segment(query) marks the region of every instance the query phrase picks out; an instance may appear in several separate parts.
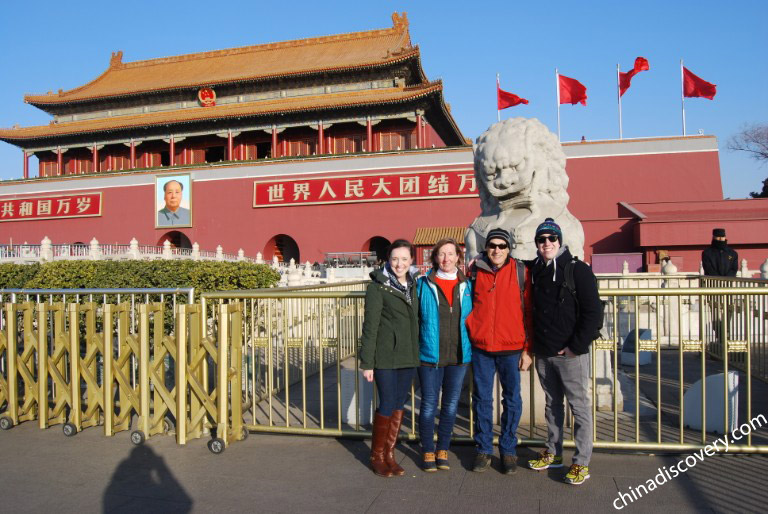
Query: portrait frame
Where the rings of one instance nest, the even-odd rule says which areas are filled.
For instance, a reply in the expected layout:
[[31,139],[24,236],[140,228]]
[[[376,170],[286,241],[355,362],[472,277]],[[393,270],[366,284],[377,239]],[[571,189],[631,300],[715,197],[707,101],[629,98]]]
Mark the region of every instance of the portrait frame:
[[[191,175],[188,172],[183,174],[178,174],[155,176],[155,209],[154,213],[155,219],[155,228],[187,228],[192,227],[193,221],[193,192]],[[165,186],[170,182],[176,182],[181,184],[182,197],[177,215],[180,213],[181,219],[176,222],[171,219],[164,211],[166,207],[165,192]]]

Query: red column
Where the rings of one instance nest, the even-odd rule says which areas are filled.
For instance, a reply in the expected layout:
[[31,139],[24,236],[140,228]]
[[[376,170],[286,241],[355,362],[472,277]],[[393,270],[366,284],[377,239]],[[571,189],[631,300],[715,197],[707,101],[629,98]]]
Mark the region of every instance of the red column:
[[366,144],[368,152],[374,152],[374,147],[373,136],[372,125],[370,117],[367,118],[366,133]]
[[422,115],[418,114],[417,115],[417,135],[416,133],[417,139],[417,148],[421,148],[423,147],[423,143],[422,120]]
[[24,179],[28,179],[29,177],[29,155],[24,149],[23,154],[23,175]]
[[324,144],[324,132],[322,120],[318,123],[318,145],[317,154],[323,154],[325,153]]
[[94,169],[91,171],[95,173],[99,171],[98,168],[98,149],[97,145],[93,145],[92,152],[92,168]]
[[135,170],[136,166],[136,151],[135,143],[133,139],[131,139],[130,144],[130,168]]
[[279,154],[278,143],[278,139],[276,126],[273,126],[272,131],[272,158],[275,158],[279,157],[278,152]]
[[227,158],[229,161],[233,161],[234,159],[233,142],[233,138],[231,130],[228,130],[227,152]]
[[60,175],[59,176],[63,174],[63,155],[60,147],[57,147],[57,175]]
[[169,145],[170,145],[169,152],[169,160],[170,166],[174,166],[175,164],[175,141],[173,136],[170,136],[170,140]]

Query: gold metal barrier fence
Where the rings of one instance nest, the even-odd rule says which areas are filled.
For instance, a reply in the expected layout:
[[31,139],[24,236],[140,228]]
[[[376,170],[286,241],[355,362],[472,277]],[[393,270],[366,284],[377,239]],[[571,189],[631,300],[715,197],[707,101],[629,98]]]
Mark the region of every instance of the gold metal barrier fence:
[[[720,358],[724,355],[723,342],[727,337],[733,340],[744,340],[748,337],[752,340],[750,364],[746,362],[746,352],[729,352],[729,364],[735,368],[745,371],[749,369],[753,376],[768,383],[768,310],[768,303],[765,296],[744,295],[715,295],[708,298],[709,321],[713,328],[709,333],[708,350],[713,357]],[[701,287],[710,288],[725,288],[739,291],[768,288],[768,280],[734,277],[712,277],[702,276],[700,280]]]
[[[748,422],[768,412],[766,395],[753,396],[752,375],[743,375],[739,384],[738,417],[726,406],[715,424],[707,411],[707,380],[702,382],[701,401],[686,399],[684,394],[706,375],[724,372],[723,385],[728,377],[728,367],[707,359],[714,331],[706,299],[724,296],[765,306],[765,291],[758,291],[746,301],[743,290],[678,289],[679,284],[666,280],[665,288],[632,290],[617,289],[599,291],[606,305],[604,335],[593,344],[591,389],[596,447],[610,449],[682,451],[703,447],[713,436],[713,422],[718,433],[733,427],[734,420]],[[376,404],[376,392],[363,381],[358,367],[356,350],[361,331],[364,294],[360,292],[269,291],[202,295],[202,303],[243,302],[246,361],[242,383],[247,392],[246,427],[252,431],[355,437],[369,437],[368,423]],[[532,372],[523,378],[526,397],[521,445],[543,445],[546,432],[543,413],[543,395]],[[467,381],[454,439],[465,442],[472,441],[471,377]],[[768,452],[768,421],[764,427],[756,426],[742,443],[730,445],[730,452]],[[751,331],[747,340],[730,339],[726,346],[728,355],[743,354],[747,360],[755,349],[765,346],[766,331]],[[417,440],[416,423],[420,396],[415,386],[406,418],[404,438]],[[622,364],[621,348],[628,335],[636,341],[638,350],[651,361],[645,365],[635,356],[630,364]],[[736,390],[721,385],[716,394],[733,402]],[[687,411],[696,410],[701,428],[690,429]],[[500,413],[497,402],[495,413],[497,424]],[[748,324],[747,316],[737,323]]]
[[[211,432],[216,432],[208,446],[217,454],[231,442],[248,436],[243,429],[240,384],[242,357],[242,309],[238,303],[218,305],[210,327],[202,318],[200,305],[177,304],[169,326],[166,302],[105,304],[94,303],[29,302],[5,302],[0,308],[0,427],[8,429],[24,421],[37,420],[40,429],[62,423],[65,436],[71,436],[87,428],[102,425],[106,437],[133,428],[130,441],[139,445],[147,438],[158,434],[175,432],[179,444]],[[135,324],[131,323],[131,312],[136,306],[138,314]]]
[[[5,428],[36,418],[41,428],[63,423],[68,434],[102,424],[106,436],[133,428],[131,439],[136,443],[160,433],[175,432],[178,444],[212,433],[208,448],[217,453],[252,431],[369,438],[369,423],[376,405],[375,387],[362,380],[357,358],[364,308],[364,291],[292,291],[270,290],[201,294],[200,304],[177,304],[170,325],[167,302],[141,303],[134,327],[130,321],[130,302],[110,303],[5,302],[0,319],[0,411],[0,427]],[[742,428],[744,437],[730,445],[729,452],[768,453],[768,385],[743,372],[733,378],[731,362],[737,355],[749,370],[766,345],[766,288],[680,288],[670,281],[664,289],[606,289],[599,291],[606,304],[604,333],[591,347],[591,388],[595,448],[647,451],[685,451],[701,448],[720,435]],[[532,372],[523,377],[524,410],[520,444],[542,446],[545,436],[542,393]],[[473,431],[470,378],[463,394],[453,438],[460,442],[472,441]],[[415,440],[420,394],[415,386],[406,414],[404,438]],[[628,351],[630,338],[635,342],[635,351]],[[501,414],[496,402],[496,422]],[[743,306],[730,312],[727,306]]]

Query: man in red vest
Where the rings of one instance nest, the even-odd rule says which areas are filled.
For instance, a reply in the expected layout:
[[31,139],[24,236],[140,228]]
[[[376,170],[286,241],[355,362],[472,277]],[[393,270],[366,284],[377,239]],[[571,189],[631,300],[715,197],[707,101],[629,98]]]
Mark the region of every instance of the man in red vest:
[[493,448],[493,392],[494,377],[497,372],[502,388],[502,411],[499,441],[502,469],[505,474],[513,474],[517,471],[516,434],[522,411],[522,401],[520,391],[520,370],[527,370],[532,362],[530,352],[531,314],[530,281],[523,263],[510,258],[511,237],[505,229],[495,228],[488,233],[485,248],[470,269],[470,276],[474,281],[473,309],[466,322],[473,348],[472,363],[474,388],[473,401],[475,418],[474,433],[477,451],[473,472],[485,472],[490,465]]

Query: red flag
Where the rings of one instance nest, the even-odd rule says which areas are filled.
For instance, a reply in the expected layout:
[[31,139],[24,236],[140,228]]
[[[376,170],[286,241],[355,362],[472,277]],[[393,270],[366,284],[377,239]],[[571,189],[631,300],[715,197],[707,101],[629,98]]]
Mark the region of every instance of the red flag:
[[502,90],[497,81],[497,109],[500,110],[510,107],[516,106],[522,104],[527,104],[530,102],[526,99],[518,96],[512,93]]
[[559,75],[559,86],[560,104],[575,104],[580,103],[586,106],[587,95],[586,92],[586,87],[577,80],[561,75]]
[[712,100],[716,94],[716,85],[706,81],[697,76],[687,69],[688,68],[683,67],[683,92],[685,97],[702,97]]
[[649,70],[649,64],[646,58],[641,57],[637,57],[635,61],[634,68],[628,72],[620,72],[619,76],[620,96],[622,96],[630,86],[632,77],[640,72]]

